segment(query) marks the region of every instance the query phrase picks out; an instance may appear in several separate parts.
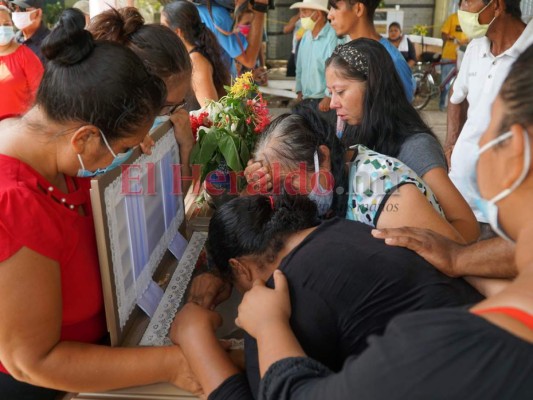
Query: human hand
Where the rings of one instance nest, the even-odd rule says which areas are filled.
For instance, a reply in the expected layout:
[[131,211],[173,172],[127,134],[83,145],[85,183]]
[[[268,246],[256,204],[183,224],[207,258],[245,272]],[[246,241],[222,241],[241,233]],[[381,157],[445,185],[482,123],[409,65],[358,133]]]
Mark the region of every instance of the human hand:
[[323,98],[318,105],[318,109],[323,112],[328,112],[330,109],[331,98],[326,96],[326,97]]
[[249,160],[246,168],[244,172],[244,175],[248,185],[246,192],[249,194],[266,193],[271,190],[273,186],[271,174],[269,173],[269,169],[260,162],[259,161]]
[[252,336],[257,338],[258,334],[267,332],[270,329],[274,329],[281,324],[287,325],[291,314],[291,309],[288,283],[284,274],[277,269],[274,273],[274,279],[275,289],[266,288],[264,281],[256,280],[253,285],[252,289],[245,294],[241,303],[238,308],[238,316],[235,322],[236,325],[244,329]]
[[207,334],[212,333],[213,335],[217,328],[221,326],[222,322],[221,316],[217,313],[200,306],[194,303],[189,302],[177,313],[171,327],[170,334],[170,338],[174,343],[182,346],[186,346],[188,341],[194,340],[198,340],[198,337]]
[[297,96],[296,101],[298,103],[302,101],[303,100],[303,96],[302,92],[297,92]]
[[187,110],[183,109],[179,109],[170,116],[170,120],[173,125],[175,139],[181,149],[191,149],[194,145],[194,139],[190,123],[189,114]]
[[253,76],[254,81],[260,86],[266,86],[268,83],[268,72],[266,68],[262,67],[257,67],[252,70]]
[[151,155],[152,153],[152,149],[155,144],[155,142],[152,137],[148,133],[140,144],[141,149],[144,154]]
[[458,277],[463,275],[457,268],[456,264],[457,256],[463,245],[457,243],[439,234],[427,229],[404,227],[405,228],[372,229],[372,235],[376,238],[385,239],[385,244],[396,246],[405,247],[417,253],[441,272],[451,277]]
[[229,283],[220,277],[212,273],[207,272],[196,276],[192,282],[187,301],[191,302],[208,309],[212,310],[219,304],[229,298],[232,287]]
[[170,383],[182,389],[190,392],[198,396],[203,395],[203,390],[196,377],[192,371],[188,362],[183,352],[179,346],[172,346],[169,348],[172,353],[172,365],[174,369]]

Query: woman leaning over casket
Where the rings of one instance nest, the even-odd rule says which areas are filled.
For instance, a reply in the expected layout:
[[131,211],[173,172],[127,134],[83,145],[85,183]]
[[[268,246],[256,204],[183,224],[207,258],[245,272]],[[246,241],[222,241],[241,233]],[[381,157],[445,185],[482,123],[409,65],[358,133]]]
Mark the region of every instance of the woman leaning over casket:
[[95,237],[89,198],[89,180],[83,178],[97,175],[122,163],[145,136],[164,102],[166,91],[162,80],[149,74],[138,57],[130,50],[118,44],[94,41],[90,33],[84,30],[84,17],[78,10],[69,9],[63,13],[57,26],[43,43],[43,52],[49,61],[33,108],[23,117],[4,121],[0,125],[0,291],[0,399],[26,398],[49,399],[57,395],[57,391],[96,391],[166,381],[192,390],[196,387],[178,347],[131,349],[106,347],[99,344],[106,333],[103,302]]

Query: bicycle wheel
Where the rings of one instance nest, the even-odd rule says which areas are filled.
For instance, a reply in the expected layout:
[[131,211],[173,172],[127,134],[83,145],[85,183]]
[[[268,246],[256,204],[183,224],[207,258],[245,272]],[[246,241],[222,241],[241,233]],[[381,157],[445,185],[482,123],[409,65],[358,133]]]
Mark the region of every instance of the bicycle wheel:
[[429,102],[431,98],[433,91],[433,85],[428,78],[428,75],[421,71],[417,71],[413,73],[413,77],[416,83],[416,89],[412,103],[413,107],[418,110],[422,110]]

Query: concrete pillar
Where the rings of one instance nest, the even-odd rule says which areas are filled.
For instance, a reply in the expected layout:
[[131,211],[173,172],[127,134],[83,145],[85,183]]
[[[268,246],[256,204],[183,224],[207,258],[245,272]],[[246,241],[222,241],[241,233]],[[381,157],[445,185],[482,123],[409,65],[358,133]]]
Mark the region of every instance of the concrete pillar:
[[435,0],[434,18],[433,22],[434,30],[434,37],[440,37],[440,33],[442,25],[450,13],[452,2],[458,2],[458,0]]

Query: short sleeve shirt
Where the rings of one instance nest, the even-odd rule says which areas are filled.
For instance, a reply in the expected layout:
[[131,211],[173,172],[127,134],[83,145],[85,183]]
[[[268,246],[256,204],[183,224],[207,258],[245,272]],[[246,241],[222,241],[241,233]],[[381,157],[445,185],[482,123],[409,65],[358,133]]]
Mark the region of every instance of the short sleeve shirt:
[[222,7],[212,3],[211,8],[211,14],[205,5],[197,5],[201,20],[214,34],[218,42],[224,51],[223,57],[229,69],[232,76],[236,76],[236,69],[234,63],[234,59],[246,51],[248,44],[245,36],[239,33],[233,32],[233,20],[228,10]]
[[390,55],[395,66],[397,72],[403,85],[404,89],[407,99],[411,102],[413,98],[415,89],[415,83],[413,79],[412,72],[410,68],[405,59],[398,49],[385,38],[381,38],[379,42],[383,45]]
[[322,99],[327,93],[325,75],[325,62],[331,55],[336,46],[344,40],[338,39],[334,29],[327,22],[315,38],[310,31],[306,31],[301,41],[298,49],[296,71],[296,92],[302,92],[303,99]]
[[447,171],[447,163],[442,146],[434,136],[426,133],[418,133],[410,136],[402,143],[400,150],[396,158],[411,168],[419,177],[423,178],[425,174],[435,168],[441,168]]
[[26,112],[33,102],[44,71],[42,64],[36,55],[28,48],[28,47],[21,45],[12,53],[4,56],[0,56],[0,93],[0,120],[4,118],[21,115]]
[[501,54],[495,57],[490,50],[491,43],[487,36],[472,40],[468,46],[458,74],[453,86],[453,94],[450,99],[451,103],[458,104],[466,99],[469,105],[467,119],[456,143],[451,157],[450,178],[474,211],[479,222],[488,222],[476,205],[476,200],[479,196],[476,181],[476,157],[479,139],[488,126],[490,119],[490,108],[502,85],[509,72],[511,66],[521,53],[533,43],[533,19],[528,24],[516,42],[511,47]]
[[457,50],[458,44],[454,42],[454,38],[461,42],[467,39],[467,36],[464,34],[460,25],[457,13],[454,13],[447,18],[442,27],[441,32],[446,34],[452,37],[452,40],[445,41],[442,54],[442,59],[457,60]]
[[361,145],[357,145],[350,148],[357,150],[357,156],[350,166],[348,204],[346,218],[372,226],[376,225],[388,199],[397,189],[406,184],[411,184],[415,185],[439,214],[445,216],[433,192],[413,170],[397,159],[375,152]]
[[[29,249],[57,262],[61,271],[62,313],[61,340],[66,341],[97,342],[105,335],[106,329],[103,300],[94,226],[90,204],[89,191],[90,180],[80,178],[66,178],[70,193],[63,193],[27,164],[8,156],[0,155],[0,234],[0,263],[8,259],[24,247]],[[86,215],[79,215],[78,207],[83,207]],[[1,364],[0,371],[7,372]]]

